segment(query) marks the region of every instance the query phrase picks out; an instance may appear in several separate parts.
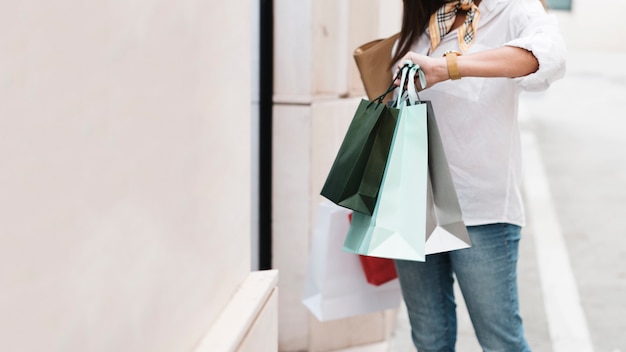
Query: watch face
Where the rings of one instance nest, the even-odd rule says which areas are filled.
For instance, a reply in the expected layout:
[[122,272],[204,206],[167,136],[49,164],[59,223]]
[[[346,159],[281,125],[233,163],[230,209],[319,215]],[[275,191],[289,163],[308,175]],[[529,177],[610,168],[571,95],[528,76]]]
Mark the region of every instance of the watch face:
[[447,51],[442,55],[447,56],[449,54],[453,53],[457,55],[457,56],[462,55],[459,51],[451,50]]

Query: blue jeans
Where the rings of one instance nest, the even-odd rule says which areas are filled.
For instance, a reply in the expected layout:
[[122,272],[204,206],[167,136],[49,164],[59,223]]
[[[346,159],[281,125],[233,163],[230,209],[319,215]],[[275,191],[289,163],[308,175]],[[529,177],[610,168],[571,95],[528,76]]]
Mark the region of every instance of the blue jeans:
[[412,329],[413,341],[419,352],[455,352],[457,330],[456,307],[453,288],[453,272],[456,277],[464,298],[478,340],[484,352],[525,352],[530,351],[524,335],[519,309],[516,269],[521,228],[515,225],[499,223],[479,226],[471,226],[467,228],[472,242],[472,248],[443,253],[428,255],[425,262],[397,260],[396,266]]

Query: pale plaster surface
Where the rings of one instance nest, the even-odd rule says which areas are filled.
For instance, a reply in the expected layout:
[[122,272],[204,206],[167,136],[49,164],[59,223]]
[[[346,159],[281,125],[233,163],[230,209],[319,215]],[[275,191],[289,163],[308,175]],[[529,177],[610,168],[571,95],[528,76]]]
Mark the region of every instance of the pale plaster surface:
[[310,101],[313,78],[312,72],[313,50],[311,43],[313,36],[312,32],[313,28],[312,18],[313,0],[274,0],[274,101],[285,101],[290,102],[299,100]]
[[309,161],[310,149],[310,110],[307,106],[276,105],[274,109],[274,122],[273,141],[274,145],[273,188],[273,266],[280,270],[281,279],[279,286],[281,293],[279,297],[279,328],[280,350],[285,351],[307,350],[309,337],[308,328],[308,312],[301,302],[304,286],[308,249],[308,237],[311,221],[309,210],[310,198],[310,165]]
[[268,351],[277,351],[278,335],[277,291],[276,286],[278,278],[278,273],[275,269],[251,272],[246,279],[240,286],[220,315],[212,327],[194,350],[194,352],[239,351],[253,351],[257,352]]
[[[273,187],[273,264],[281,272],[279,306],[279,350],[284,351],[324,351],[385,340],[394,324],[388,312],[384,312],[320,324],[301,304],[313,216],[321,199],[319,192],[360,99],[347,97],[363,91],[354,82],[358,77],[352,56],[354,44],[378,38],[386,20],[378,17],[393,12],[391,5],[379,0],[370,0],[363,2],[326,0],[298,2],[279,0],[274,2],[275,12],[275,53]],[[358,13],[368,13],[369,19],[363,19]]]
[[256,320],[250,331],[245,337],[237,352],[274,352],[278,351],[278,339],[272,337],[278,336],[278,318],[277,314],[278,308],[278,290],[275,288],[267,303],[265,309],[260,314],[259,319]]
[[347,71],[350,63],[348,46],[349,34],[349,27],[346,22],[349,17],[349,0],[314,0],[313,15],[314,20],[312,49],[314,60],[312,60],[313,80],[312,93],[318,95],[332,95],[345,96],[348,92],[348,75]]
[[250,271],[250,105],[250,78],[250,45],[232,45],[250,42],[249,5],[241,2],[161,1],[90,1],[65,0],[54,2],[37,1],[6,3],[0,17],[0,164],[0,351],[183,351],[193,349]]

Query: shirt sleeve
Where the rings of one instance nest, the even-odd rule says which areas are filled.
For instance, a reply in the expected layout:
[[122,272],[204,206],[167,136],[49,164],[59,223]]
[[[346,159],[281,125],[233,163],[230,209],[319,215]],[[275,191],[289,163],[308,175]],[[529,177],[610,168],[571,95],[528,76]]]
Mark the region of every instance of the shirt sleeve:
[[566,51],[565,44],[559,29],[555,16],[547,14],[540,1],[536,0],[520,0],[519,6],[510,23],[512,27],[511,29],[517,37],[504,45],[522,48],[532,52],[538,61],[539,67],[537,71],[526,76],[515,79],[523,90],[532,91],[539,91],[547,89],[553,82],[563,77],[566,69]]

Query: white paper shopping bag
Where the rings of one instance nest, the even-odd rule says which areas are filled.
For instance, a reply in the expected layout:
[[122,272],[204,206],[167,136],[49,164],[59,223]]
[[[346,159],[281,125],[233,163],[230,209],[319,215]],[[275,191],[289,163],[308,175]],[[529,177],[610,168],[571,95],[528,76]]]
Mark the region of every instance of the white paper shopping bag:
[[319,205],[316,221],[314,226],[303,298],[302,303],[321,321],[325,321],[346,318],[373,312],[398,308],[401,301],[401,291],[397,278],[380,286],[371,285],[367,281],[358,255],[342,251],[343,244],[350,225],[349,218],[351,211],[336,205],[326,200]]

